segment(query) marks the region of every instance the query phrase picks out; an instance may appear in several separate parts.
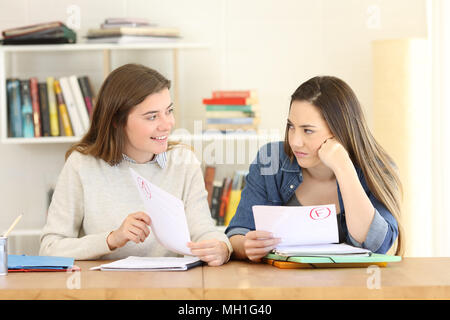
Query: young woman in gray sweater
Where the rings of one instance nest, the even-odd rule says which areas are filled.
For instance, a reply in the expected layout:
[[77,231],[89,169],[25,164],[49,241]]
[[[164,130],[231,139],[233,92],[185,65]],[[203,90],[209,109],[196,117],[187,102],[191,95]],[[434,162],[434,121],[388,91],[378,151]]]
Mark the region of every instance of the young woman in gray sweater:
[[214,267],[229,261],[232,248],[226,235],[216,229],[209,210],[204,182],[199,162],[190,148],[168,142],[168,137],[174,125],[173,108],[169,91],[171,82],[156,71],[141,65],[128,64],[114,70],[106,79],[100,89],[90,128],[82,140],[71,147],[66,154],[66,161],[57,183],[41,238],[40,255],[71,256],[78,260],[103,259],[117,259],[129,256],[176,256],[176,254],[164,248],[150,231],[150,218],[144,211],[144,207],[128,169],[132,168],[149,181],[183,201],[192,242],[188,244],[193,254]]

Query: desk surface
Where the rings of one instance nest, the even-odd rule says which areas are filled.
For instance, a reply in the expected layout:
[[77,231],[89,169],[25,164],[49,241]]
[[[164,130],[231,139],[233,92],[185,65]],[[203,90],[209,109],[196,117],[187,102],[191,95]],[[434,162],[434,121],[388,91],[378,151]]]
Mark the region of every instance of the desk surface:
[[360,268],[323,269],[279,269],[270,265],[236,261],[232,261],[222,267],[199,267],[183,272],[140,272],[90,271],[89,268],[106,262],[92,261],[77,261],[76,265],[81,267],[81,272],[50,272],[10,273],[6,276],[0,276],[0,299],[221,299],[389,299],[450,299],[450,258],[404,258],[402,262],[389,264],[384,268],[374,269]]

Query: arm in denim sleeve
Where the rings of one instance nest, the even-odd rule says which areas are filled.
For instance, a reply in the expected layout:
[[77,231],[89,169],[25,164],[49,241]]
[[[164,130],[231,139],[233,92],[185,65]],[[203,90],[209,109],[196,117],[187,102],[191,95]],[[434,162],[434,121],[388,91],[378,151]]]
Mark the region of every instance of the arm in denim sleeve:
[[261,175],[261,164],[257,162],[259,158],[259,154],[250,166],[248,174],[245,179],[246,183],[241,195],[241,199],[238,206],[235,214],[225,232],[228,237],[239,234],[244,235],[248,232],[255,229],[252,207],[254,205],[264,205],[268,203],[267,193],[265,179],[263,175]]
[[369,192],[369,198],[375,209],[375,213],[367,235],[365,241],[361,244],[351,237],[350,233],[348,233],[348,242],[355,246],[368,249],[375,253],[386,253],[394,243],[398,235],[398,225],[396,220],[383,204],[379,201]]

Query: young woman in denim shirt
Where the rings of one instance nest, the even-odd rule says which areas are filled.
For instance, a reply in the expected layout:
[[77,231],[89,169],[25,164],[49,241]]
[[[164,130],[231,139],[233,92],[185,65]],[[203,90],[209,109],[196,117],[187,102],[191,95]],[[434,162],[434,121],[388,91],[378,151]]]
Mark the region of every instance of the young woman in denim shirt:
[[365,121],[359,101],[350,87],[343,81],[335,77],[314,77],[303,84],[292,95],[284,142],[269,143],[260,149],[255,161],[251,164],[238,208],[226,231],[234,250],[234,258],[258,262],[279,243],[280,239],[275,238],[269,233],[255,228],[252,210],[252,205],[312,205],[335,204],[337,213],[339,241],[380,253],[386,253],[397,239],[396,254],[402,254],[403,234],[399,223],[401,194],[401,184],[394,162],[372,136]]

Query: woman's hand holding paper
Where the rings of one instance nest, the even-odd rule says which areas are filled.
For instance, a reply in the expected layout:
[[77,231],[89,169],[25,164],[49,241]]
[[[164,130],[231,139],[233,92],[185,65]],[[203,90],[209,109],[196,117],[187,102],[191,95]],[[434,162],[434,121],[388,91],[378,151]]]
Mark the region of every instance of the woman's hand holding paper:
[[215,239],[205,240],[197,242],[190,242],[186,245],[191,249],[192,254],[196,256],[201,260],[208,263],[209,266],[219,266],[223,264],[227,261],[229,254],[229,250],[227,245],[222,241]]

